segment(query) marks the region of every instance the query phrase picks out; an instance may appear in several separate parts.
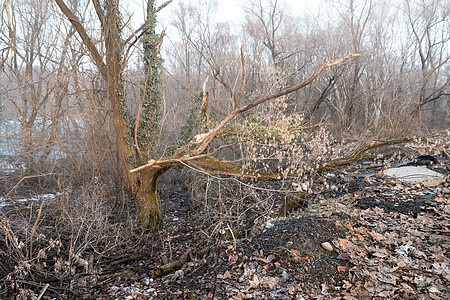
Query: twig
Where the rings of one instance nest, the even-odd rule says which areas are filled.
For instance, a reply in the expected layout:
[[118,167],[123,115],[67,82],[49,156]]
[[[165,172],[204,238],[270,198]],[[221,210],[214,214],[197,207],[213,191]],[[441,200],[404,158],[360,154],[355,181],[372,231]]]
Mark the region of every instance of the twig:
[[40,294],[37,298],[37,300],[40,300],[49,286],[48,282],[43,288]]
[[241,100],[245,89],[246,81],[246,67],[244,55],[243,49],[243,45],[241,45],[241,53],[242,71],[242,78],[241,89],[238,98],[236,102],[236,108],[240,106]]
[[49,174],[45,174],[35,175],[25,176],[19,180],[19,181],[6,195],[2,195],[0,198],[5,198],[9,195],[18,187],[20,183],[26,179],[28,179],[33,178],[47,176],[56,174],[54,173],[47,173]]
[[69,156],[74,165],[76,166],[78,171],[81,169],[79,165],[74,158],[71,152],[68,148],[63,142],[57,133],[55,136],[58,140],[63,148],[64,148],[66,152]]
[[234,242],[234,250],[237,250],[237,244],[235,236],[233,231],[229,225],[227,225],[227,229],[229,230]]
[[29,256],[31,259],[32,251],[33,237],[39,220],[40,218],[43,206],[43,205],[45,202],[46,201],[42,201],[40,205],[40,206],[37,218],[33,227],[33,229],[30,238],[30,251]]
[[212,299],[214,299],[216,292],[217,284],[217,280],[219,265],[221,251],[223,232],[224,212],[224,205],[226,193],[226,186],[227,180],[225,180],[224,185],[224,193],[222,198],[221,207],[221,228],[219,238],[219,242],[217,256],[215,273],[214,286],[213,292],[212,295]]
[[62,12],[67,18],[71,23],[78,33],[81,38],[88,49],[96,65],[104,77],[107,78],[107,69],[102,56],[95,45],[93,41],[87,33],[85,29],[78,18],[67,6],[63,0],[55,0],[56,4],[58,5]]

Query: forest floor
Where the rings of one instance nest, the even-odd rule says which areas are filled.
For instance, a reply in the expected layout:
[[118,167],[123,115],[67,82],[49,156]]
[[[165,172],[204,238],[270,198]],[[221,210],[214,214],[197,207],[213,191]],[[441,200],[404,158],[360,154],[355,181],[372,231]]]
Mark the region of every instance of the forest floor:
[[[447,163],[447,180],[434,187],[427,187],[420,184],[409,184],[377,175],[353,177],[335,190],[316,195],[310,202],[308,207],[296,212],[291,216],[267,223],[261,234],[237,240],[225,232],[214,244],[196,225],[196,220],[202,215],[189,214],[190,206],[189,194],[181,188],[171,192],[163,228],[131,255],[128,249],[124,249],[123,259],[104,268],[104,272],[112,274],[104,280],[98,280],[98,287],[87,299],[213,299],[345,299],[450,299],[450,198]],[[332,249],[323,249],[325,241],[331,245]]]
[[[45,290],[44,283],[49,282],[48,291],[39,299],[286,299],[450,299],[450,184],[449,179],[450,161],[448,156],[437,165],[425,165],[445,175],[444,180],[431,186],[407,183],[382,175],[383,164],[362,162],[321,174],[332,186],[328,189],[318,188],[307,196],[307,205],[291,212],[287,217],[269,219],[243,238],[225,227],[222,234],[207,235],[204,210],[193,208],[191,195],[180,183],[169,185],[163,198],[164,222],[160,230],[123,239],[121,249],[107,254],[84,253],[86,257],[99,257],[90,263],[81,259],[72,263],[79,264],[74,275],[58,279],[52,270],[56,270],[58,254],[54,245],[36,259],[50,271],[36,270],[34,274],[49,274],[43,284],[37,276],[17,281],[9,275],[4,277],[0,295],[9,297],[14,294],[13,283],[22,286],[33,286],[35,294]],[[28,209],[23,210],[31,201],[35,210],[44,197],[49,203],[58,195],[49,194],[35,198],[25,197],[27,204],[3,203],[5,214],[8,210],[23,213],[27,219]],[[13,259],[12,255],[9,259],[0,257],[0,272],[11,273],[13,269],[4,270]],[[46,215],[41,225],[58,224],[58,216]],[[48,238],[56,232],[50,225],[47,232]],[[84,210],[73,207],[76,216]],[[0,250],[5,251],[10,244],[2,244]],[[86,203],[91,205],[92,199],[87,196]],[[25,249],[18,244],[17,253]],[[80,222],[87,223],[80,215]]]

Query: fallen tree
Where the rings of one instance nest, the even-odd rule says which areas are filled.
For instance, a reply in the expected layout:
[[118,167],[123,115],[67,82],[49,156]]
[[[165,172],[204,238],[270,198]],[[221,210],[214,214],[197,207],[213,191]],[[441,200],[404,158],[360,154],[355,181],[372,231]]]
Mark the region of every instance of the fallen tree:
[[347,156],[312,165],[306,169],[298,170],[295,172],[286,173],[274,172],[264,172],[240,167],[216,158],[210,155],[206,154],[201,155],[176,158],[171,158],[159,160],[151,160],[146,164],[130,171],[131,172],[138,172],[147,168],[164,168],[164,166],[180,166],[187,165],[192,166],[199,170],[212,175],[224,175],[255,179],[266,181],[272,181],[284,179],[296,179],[306,174],[311,171],[322,171],[335,169],[339,167],[352,164],[364,159],[375,159],[379,156],[375,154],[367,154],[366,152],[380,147],[406,143],[414,141],[419,141],[426,142],[433,138],[450,133],[450,129],[447,129],[423,135],[402,137],[385,140],[375,141],[365,144],[357,149]]
[[424,135],[416,136],[402,137],[391,139],[379,141],[374,141],[366,144],[354,151],[351,155],[344,157],[328,161],[324,163],[318,164],[313,166],[314,169],[323,170],[333,169],[342,166],[351,164],[363,159],[372,159],[377,157],[373,154],[364,154],[368,151],[379,147],[392,145],[401,144],[414,141],[428,141],[429,139],[443,135],[447,133],[448,134],[450,129],[446,129]]
[[[292,93],[309,85],[325,70],[359,56],[353,53],[331,62],[324,63],[305,81],[252,101],[242,107],[241,102],[245,90],[246,70],[243,51],[241,47],[242,73],[242,81],[239,95],[234,102],[234,110],[217,123],[215,127],[203,134],[199,134],[182,146],[175,150],[173,154],[166,157],[155,159],[156,147],[156,139],[159,129],[161,110],[161,94],[159,89],[161,66],[162,61],[159,55],[159,51],[163,35],[156,34],[156,14],[172,1],[167,1],[159,7],[155,6],[155,0],[148,0],[145,23],[127,39],[122,39],[122,31],[126,26],[121,18],[119,0],[107,0],[102,3],[98,0],[93,0],[93,6],[102,30],[102,49],[105,49],[103,57],[98,47],[75,12],[68,7],[63,0],[54,0],[59,8],[78,33],[92,59],[106,83],[113,116],[118,156],[122,167],[122,173],[136,204],[138,221],[142,229],[155,228],[162,220],[161,205],[157,190],[157,183],[160,176],[173,167],[191,164],[210,173],[224,174],[270,180],[281,179],[278,175],[239,168],[225,163],[204,153],[208,146],[232,119],[259,105]],[[138,102],[136,115],[131,115],[123,79],[123,71],[130,57],[130,50],[138,41],[142,41],[144,57],[143,97]]]

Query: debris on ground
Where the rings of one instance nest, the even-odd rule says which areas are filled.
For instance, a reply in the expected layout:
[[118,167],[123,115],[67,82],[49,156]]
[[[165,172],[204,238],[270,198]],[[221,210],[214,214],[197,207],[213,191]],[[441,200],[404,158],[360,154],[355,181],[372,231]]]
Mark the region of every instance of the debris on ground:
[[385,171],[385,176],[393,177],[399,180],[410,183],[421,183],[427,186],[436,186],[440,184],[444,179],[444,175],[424,167],[408,166],[401,167],[395,168],[390,168]]
[[[349,176],[350,180],[340,184],[340,188],[318,195],[317,202],[296,217],[277,221],[273,220],[265,223],[263,232],[257,236],[238,240],[224,239],[220,244],[204,254],[183,265],[179,270],[170,275],[126,283],[122,282],[113,284],[106,289],[114,298],[131,297],[138,299],[178,298],[197,299],[232,299],[300,299],[450,299],[450,261],[449,257],[450,243],[450,202],[449,183],[443,180],[437,185],[432,186],[400,180],[399,176],[390,179],[375,171],[368,177]],[[330,214],[330,205],[335,208]]]
[[[202,212],[191,212],[189,193],[181,188],[171,190],[167,198],[164,225],[159,232],[144,235],[138,247],[131,247],[98,262],[98,271],[91,272],[73,281],[83,281],[86,289],[79,287],[75,299],[311,299],[450,299],[450,189],[447,160],[440,164],[442,175],[438,184],[431,185],[403,180],[399,173],[392,177],[384,176],[382,166],[372,171],[366,163],[362,169],[345,170],[344,174],[328,173],[323,176],[331,182],[330,187],[308,195],[309,205],[283,218],[268,219],[261,223],[259,234],[241,238],[225,229],[216,237],[209,236],[198,224]],[[418,166],[400,166],[416,172]]]

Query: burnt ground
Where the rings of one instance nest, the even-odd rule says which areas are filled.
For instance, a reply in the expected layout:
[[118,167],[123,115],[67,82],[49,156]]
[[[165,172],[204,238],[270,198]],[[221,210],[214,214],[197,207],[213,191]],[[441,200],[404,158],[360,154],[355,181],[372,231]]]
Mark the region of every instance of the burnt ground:
[[[287,218],[267,223],[261,234],[237,240],[225,232],[213,242],[196,226],[196,215],[189,215],[188,194],[182,190],[172,192],[166,215],[166,225],[133,258],[109,271],[119,275],[112,280],[97,283],[100,288],[88,298],[93,299],[212,299],[286,299],[450,299],[450,261],[449,257],[450,241],[450,197],[448,180],[435,187],[407,184],[377,176],[366,178],[351,179],[335,190],[325,191],[313,196],[308,208],[297,211]],[[333,247],[333,251],[327,251],[320,245],[328,241]],[[157,267],[164,265],[174,267],[167,271]]]
[[[344,176],[339,176],[341,169],[332,174],[321,174],[335,184],[329,189],[322,189],[308,196],[308,207],[301,207],[286,218],[268,219],[257,234],[241,238],[225,228],[220,235],[209,236],[201,221],[204,217],[202,211],[193,209],[189,193],[179,185],[168,189],[163,206],[165,211],[164,224],[159,231],[142,235],[139,241],[98,260],[94,270],[73,278],[70,292],[63,293],[67,299],[297,299],[450,299],[450,229],[450,185],[448,179],[437,186],[429,187],[407,184],[375,174],[365,177],[356,175],[363,171],[357,167],[352,171],[347,168]],[[42,299],[56,299],[65,297],[52,295],[50,287]],[[330,252],[321,245],[326,241],[334,248]]]

